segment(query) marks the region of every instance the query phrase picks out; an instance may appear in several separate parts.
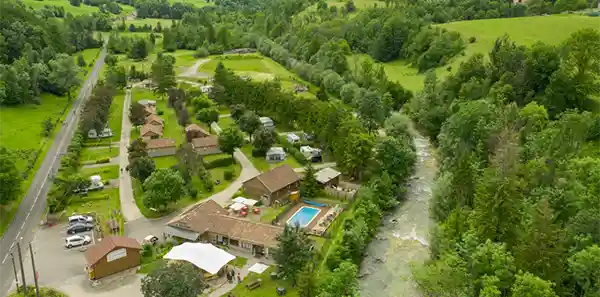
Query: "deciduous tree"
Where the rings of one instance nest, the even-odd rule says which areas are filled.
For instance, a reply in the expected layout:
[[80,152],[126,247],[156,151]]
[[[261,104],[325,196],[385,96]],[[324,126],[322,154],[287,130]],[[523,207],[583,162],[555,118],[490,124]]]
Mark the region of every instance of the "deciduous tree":
[[254,132],[261,126],[261,123],[258,115],[251,111],[246,111],[239,119],[238,123],[241,131],[246,132],[250,137],[250,142]]
[[231,155],[233,160],[235,160],[233,155],[236,149],[242,147],[244,143],[244,137],[240,130],[236,127],[231,127],[223,130],[220,134],[218,139],[219,145],[219,149],[223,152]]
[[137,102],[135,102],[131,104],[129,112],[129,118],[131,122],[134,126],[140,126],[144,124],[145,122],[146,115],[145,106]]
[[179,173],[170,169],[158,169],[151,174],[144,182],[143,186],[145,191],[143,198],[144,205],[150,208],[165,209],[168,205],[177,201],[185,194],[184,181]]
[[263,155],[276,143],[277,139],[277,134],[273,130],[262,127],[254,131],[253,141],[252,143],[255,149]]
[[211,123],[216,122],[218,122],[219,118],[219,112],[217,108],[215,107],[211,107],[207,108],[199,109],[196,115],[196,119],[204,123],[209,127],[209,131],[213,132],[212,131]]
[[313,255],[311,248],[312,244],[307,234],[298,226],[293,226],[286,224],[282,233],[277,235],[278,244],[274,254],[274,258],[277,264],[280,265],[280,270],[284,277],[295,281],[298,273],[311,259]]
[[21,175],[16,166],[15,159],[13,155],[5,148],[1,147],[0,150],[0,205],[6,205],[13,201],[17,199],[21,192],[21,184],[23,180]]
[[128,166],[132,176],[137,179],[142,183],[155,171],[156,167],[153,159],[147,156],[142,157],[134,158]]
[[145,297],[196,297],[202,294],[207,285],[200,270],[196,268],[193,264],[183,261],[178,261],[175,263],[170,263],[163,261],[159,267],[142,278],[141,291]]

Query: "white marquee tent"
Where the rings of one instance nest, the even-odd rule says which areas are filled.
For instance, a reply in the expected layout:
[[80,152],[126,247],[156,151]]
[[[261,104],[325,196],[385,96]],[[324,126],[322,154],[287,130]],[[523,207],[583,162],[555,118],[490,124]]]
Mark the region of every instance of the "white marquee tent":
[[193,264],[199,268],[211,274],[215,274],[224,266],[236,257],[223,250],[218,248],[211,244],[203,243],[191,243],[187,242],[173,248],[163,257],[166,259],[187,261]]
[[242,197],[238,197],[234,199],[233,198],[233,202],[243,204],[247,206],[251,206],[255,205],[258,201],[253,199],[249,199]]

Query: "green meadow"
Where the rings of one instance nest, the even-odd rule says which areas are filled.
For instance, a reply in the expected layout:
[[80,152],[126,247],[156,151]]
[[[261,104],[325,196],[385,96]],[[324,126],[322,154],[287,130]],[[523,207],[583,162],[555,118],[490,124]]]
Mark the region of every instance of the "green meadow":
[[[21,0],[25,5],[30,7],[34,9],[34,10],[38,10],[42,8],[46,5],[64,7],[66,13],[70,13],[76,15],[90,14],[96,12],[100,12],[98,7],[86,5],[82,3],[79,7],[74,6],[70,4],[69,0],[45,0],[41,1],[35,0]],[[131,6],[119,4],[121,7],[122,11],[120,15],[128,15],[136,9]]]
[[[467,45],[464,56],[455,57],[451,63],[435,69],[440,77],[448,74],[447,68],[450,66],[453,72],[470,56],[476,53],[488,54],[491,50],[496,39],[506,34],[518,44],[528,46],[538,42],[557,45],[564,41],[571,34],[582,28],[600,28],[600,22],[598,18],[576,15],[554,15],[550,16],[540,16],[516,18],[488,19],[484,20],[463,21],[437,25],[448,30],[460,32],[466,42],[471,36],[476,38],[475,42]],[[391,80],[398,81],[406,88],[416,92],[423,88],[424,74],[418,72],[416,68],[412,68],[409,63],[402,61],[395,61],[385,64],[386,73]],[[351,63],[355,58],[350,58]]]

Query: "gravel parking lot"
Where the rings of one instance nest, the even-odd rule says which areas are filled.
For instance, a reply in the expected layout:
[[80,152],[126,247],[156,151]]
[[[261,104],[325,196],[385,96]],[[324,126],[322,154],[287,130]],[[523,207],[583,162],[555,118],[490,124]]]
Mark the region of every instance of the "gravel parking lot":
[[[87,246],[68,249],[64,246],[65,238],[73,235],[66,235],[67,224],[61,224],[50,227],[45,227],[38,229],[32,243],[35,259],[35,263],[39,278],[39,284],[44,285],[59,282],[72,277],[86,275],[85,267],[86,263],[84,252],[85,248],[94,244],[93,242]],[[26,274],[26,279],[28,284],[33,284],[33,270],[31,264],[28,246],[22,246],[22,251],[24,259],[24,266]],[[76,235],[87,235],[93,238],[92,232],[83,232]],[[21,279],[20,270],[18,267],[19,279]]]

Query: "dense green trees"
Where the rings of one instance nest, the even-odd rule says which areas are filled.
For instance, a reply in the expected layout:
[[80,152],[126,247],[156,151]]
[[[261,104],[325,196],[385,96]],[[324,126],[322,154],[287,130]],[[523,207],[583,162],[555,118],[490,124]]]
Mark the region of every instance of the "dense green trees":
[[437,142],[441,159],[441,173],[433,192],[433,216],[437,222],[431,247],[434,260],[415,272],[416,278],[427,294],[445,296],[469,293],[474,296],[590,296],[598,291],[598,276],[590,273],[589,267],[598,266],[597,247],[599,241],[598,172],[598,137],[594,119],[598,117],[597,101],[589,100],[598,94],[589,88],[598,84],[598,77],[587,70],[590,65],[597,65],[599,46],[600,34],[593,30],[583,30],[575,33],[558,48],[538,43],[531,48],[518,47],[506,37],[499,38],[490,54],[489,62],[484,62],[483,56],[474,56],[462,64],[456,73],[439,82],[429,74],[423,92],[411,102],[411,117]]
[[179,173],[171,169],[157,169],[143,182],[144,192],[143,202],[146,207],[163,210],[170,204],[176,202],[185,195],[184,181]]
[[188,262],[181,261],[174,263],[168,263],[165,260],[157,269],[153,270],[148,274],[144,276],[141,282],[141,290],[144,297],[195,297],[200,295],[207,286],[202,274],[194,265]]
[[312,255],[311,242],[304,230],[297,226],[293,226],[286,224],[282,233],[277,236],[278,245],[273,256],[280,268],[279,268],[284,277],[295,281],[297,274],[310,262]]
[[23,180],[20,173],[17,168],[15,162],[15,156],[7,149],[3,147],[0,147],[0,205],[6,205],[12,201],[16,200],[21,192],[21,185]]
[[225,129],[219,134],[218,143],[219,149],[223,152],[231,155],[233,160],[235,160],[233,155],[234,155],[235,150],[243,146],[244,142],[244,137],[241,131],[236,127],[230,127]]

